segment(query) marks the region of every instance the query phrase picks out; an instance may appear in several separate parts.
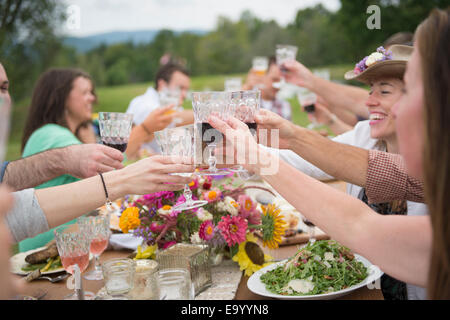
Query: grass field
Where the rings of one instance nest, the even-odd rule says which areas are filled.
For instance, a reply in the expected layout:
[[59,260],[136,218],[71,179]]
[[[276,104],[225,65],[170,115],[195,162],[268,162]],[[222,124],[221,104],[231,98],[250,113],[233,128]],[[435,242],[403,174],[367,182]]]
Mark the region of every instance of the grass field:
[[[135,97],[144,93],[153,83],[141,83],[134,84],[96,88],[98,99],[98,103],[95,107],[94,112],[104,111],[117,112],[125,112],[131,100]],[[14,160],[20,158],[21,152],[21,140],[24,124],[26,119],[27,109],[31,99],[29,98],[14,103],[11,125],[11,129],[6,158],[8,160]],[[208,90],[222,91],[225,79],[229,77],[238,77],[245,78],[246,74],[235,74],[233,75],[225,75],[203,76],[193,77],[191,81],[191,90],[195,91]],[[299,125],[304,126],[309,123],[308,119],[305,113],[301,111],[297,99],[294,97],[288,100],[291,104],[293,113],[293,122]],[[331,79],[336,80],[342,80],[344,73],[353,67],[348,65],[340,65],[327,67],[330,71]],[[191,100],[186,100],[184,104],[184,108],[191,109]]]

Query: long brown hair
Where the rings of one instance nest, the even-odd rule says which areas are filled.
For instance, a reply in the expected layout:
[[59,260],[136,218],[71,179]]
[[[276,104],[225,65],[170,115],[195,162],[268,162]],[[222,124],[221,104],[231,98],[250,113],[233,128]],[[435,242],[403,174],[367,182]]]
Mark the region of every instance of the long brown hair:
[[[64,68],[52,68],[41,75],[34,88],[30,106],[22,140],[22,151],[33,132],[46,124],[57,124],[62,126],[68,128],[65,117],[65,113],[66,101],[73,87],[74,80],[79,77],[83,77],[91,80],[93,86],[93,82],[90,76],[80,69]],[[95,90],[93,92],[95,97]]]
[[416,32],[416,38],[421,61],[422,78],[424,89],[425,144],[423,154],[424,178],[426,199],[429,209],[433,230],[433,239],[428,287],[428,294],[430,299],[450,299],[450,124],[450,21],[449,17],[450,7],[445,10],[434,9],[427,19],[420,24]]

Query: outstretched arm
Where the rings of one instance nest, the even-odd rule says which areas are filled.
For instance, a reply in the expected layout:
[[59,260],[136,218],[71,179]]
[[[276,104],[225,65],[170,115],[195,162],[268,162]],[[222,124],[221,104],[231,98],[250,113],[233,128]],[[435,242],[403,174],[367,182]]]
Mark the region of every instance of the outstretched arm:
[[[368,117],[368,111],[365,105],[369,93],[365,89],[354,86],[336,83],[316,76],[307,68],[302,64],[296,61],[288,61],[284,65],[288,71],[285,76],[286,81],[302,87],[304,87],[320,95],[330,106],[330,110],[339,116],[341,111],[349,111],[361,117],[366,118]],[[347,123],[353,125],[356,123]]]
[[[49,188],[35,190],[29,189],[14,193],[18,201],[6,219],[12,235],[16,242],[43,232],[74,219],[83,214],[99,207],[105,203],[106,195],[101,178],[96,176],[72,183]],[[144,194],[167,190],[173,191],[182,189],[184,184],[191,182],[191,178],[174,175],[169,173],[193,172],[192,160],[176,157],[153,156],[139,161],[120,170],[111,171],[103,175],[109,199],[114,200],[128,194]]]
[[[421,286],[426,286],[428,274],[429,260],[429,254],[431,250],[432,236],[431,224],[428,216],[389,216],[379,215],[362,202],[304,174],[268,152],[261,149],[254,140],[246,125],[234,118],[230,118],[226,123],[215,117],[210,117],[210,124],[223,133],[238,153],[242,153],[245,159],[257,160],[252,162],[247,161],[245,165],[247,169],[258,173],[290,203],[308,219],[318,226],[335,240],[364,256],[391,276],[403,281]],[[267,171],[267,163],[271,163],[271,172]]]
[[45,182],[64,174],[68,174],[78,178],[85,178],[90,177],[100,172],[106,172],[115,169],[122,169],[123,155],[115,149],[98,144],[83,144],[70,146],[63,148],[51,149],[25,158],[10,162],[7,167],[2,181],[15,190],[20,190],[37,186]]
[[301,157],[335,178],[366,188],[366,192],[371,203],[399,200],[408,200],[418,202],[424,202],[423,182],[407,174],[403,158],[399,155],[373,150],[368,150],[336,142],[323,137],[317,132],[300,127],[267,110],[261,110],[260,114],[255,117],[258,124],[258,130],[265,129],[269,132],[278,128],[280,147],[290,149]]

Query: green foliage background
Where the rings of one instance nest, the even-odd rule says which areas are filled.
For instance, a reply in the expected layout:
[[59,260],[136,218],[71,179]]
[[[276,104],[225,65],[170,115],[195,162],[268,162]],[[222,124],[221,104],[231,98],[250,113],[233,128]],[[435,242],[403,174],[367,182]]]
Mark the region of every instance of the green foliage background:
[[[175,33],[170,30],[161,30],[151,43],[143,44],[123,43],[107,46],[103,45],[85,53],[77,53],[73,48],[64,46],[61,37],[56,32],[65,19],[63,2],[55,0],[9,0],[0,2],[0,61],[6,68],[11,85],[10,91],[15,103],[12,118],[11,142],[8,152],[8,160],[20,156],[18,142],[22,134],[24,120],[34,84],[41,73],[50,67],[79,67],[91,74],[97,87],[100,100],[97,110],[124,111],[132,97],[144,92],[146,87],[153,81],[162,54],[169,53],[184,60],[193,77],[193,89],[215,88],[222,91],[225,76],[236,74],[244,77],[250,66],[252,57],[258,55],[271,56],[277,43],[289,43],[299,46],[297,59],[309,67],[330,66],[335,79],[342,79],[343,72],[366,55],[372,52],[394,33],[402,31],[414,32],[417,26],[434,7],[444,8],[450,5],[450,0],[341,0],[341,8],[335,12],[330,12],[321,5],[299,10],[291,23],[284,27],[272,20],[262,20],[248,11],[243,12],[237,22],[225,17],[219,17],[215,29],[203,35],[188,33]],[[369,30],[366,26],[368,5],[377,4],[381,9],[381,30]],[[300,116],[295,109],[294,120],[303,121]]]

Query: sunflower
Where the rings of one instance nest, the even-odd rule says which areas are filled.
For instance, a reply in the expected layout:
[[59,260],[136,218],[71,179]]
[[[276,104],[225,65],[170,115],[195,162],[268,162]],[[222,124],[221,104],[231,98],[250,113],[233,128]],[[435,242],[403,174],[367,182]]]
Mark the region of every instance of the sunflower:
[[256,242],[257,241],[253,234],[248,233],[246,237],[246,241],[239,244],[239,249],[237,253],[233,256],[232,260],[238,262],[240,267],[241,271],[245,270],[245,276],[251,276],[255,272],[264,267],[271,264],[272,257],[263,253],[261,249]]
[[275,205],[269,204],[266,206],[261,206],[263,212],[262,217],[261,223],[263,228],[263,246],[272,249],[277,249],[282,240],[282,235],[284,235],[285,231],[287,225],[283,219],[283,217],[280,213],[281,209],[280,211]]

